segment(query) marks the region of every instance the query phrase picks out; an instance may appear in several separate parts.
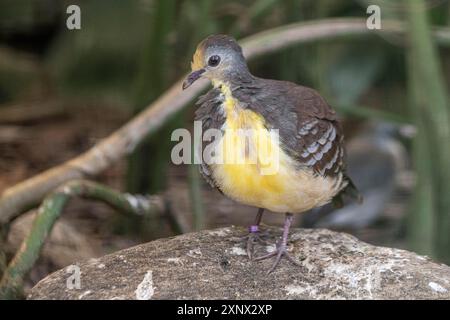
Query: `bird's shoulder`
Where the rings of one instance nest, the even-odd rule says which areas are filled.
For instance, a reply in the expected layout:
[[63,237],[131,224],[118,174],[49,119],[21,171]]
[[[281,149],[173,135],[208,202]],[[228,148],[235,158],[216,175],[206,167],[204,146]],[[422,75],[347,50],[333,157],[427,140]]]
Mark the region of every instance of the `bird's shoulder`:
[[287,109],[292,112],[296,112],[301,117],[313,117],[330,121],[335,121],[337,119],[336,113],[326,101],[315,89],[287,81],[263,79],[262,78],[260,86],[262,90],[259,97],[257,97],[263,104],[274,102],[279,105],[279,107]]

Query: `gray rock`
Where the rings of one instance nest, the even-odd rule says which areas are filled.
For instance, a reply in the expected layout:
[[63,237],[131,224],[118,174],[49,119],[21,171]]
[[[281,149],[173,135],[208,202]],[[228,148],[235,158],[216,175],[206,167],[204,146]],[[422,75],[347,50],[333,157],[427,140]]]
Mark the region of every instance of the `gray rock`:
[[[266,275],[274,259],[257,262],[249,260],[246,255],[244,236],[247,232],[242,228],[230,227],[187,234],[171,238],[157,240],[78,264],[81,270],[80,289],[67,289],[67,281],[72,274],[73,268],[59,270],[39,282],[30,292],[28,299],[307,299],[450,299],[450,267],[432,261],[428,258],[407,251],[369,245],[347,234],[333,232],[323,229],[292,229],[290,252],[301,263],[298,267],[284,259],[272,274]],[[268,227],[266,235],[268,242],[273,243],[280,234],[280,229]],[[257,254],[264,254],[275,247],[257,244]]]

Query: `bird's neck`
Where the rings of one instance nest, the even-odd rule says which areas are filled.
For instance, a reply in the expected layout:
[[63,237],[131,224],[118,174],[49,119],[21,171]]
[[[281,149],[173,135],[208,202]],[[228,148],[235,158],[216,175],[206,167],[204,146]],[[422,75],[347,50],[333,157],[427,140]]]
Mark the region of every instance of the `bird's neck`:
[[221,77],[220,78],[212,79],[211,80],[214,87],[226,86],[232,91],[240,87],[245,86],[252,83],[256,78],[249,72],[248,68],[241,67],[234,71],[228,72]]
[[257,78],[251,75],[248,69],[242,70],[238,73],[229,73],[226,77],[219,79],[210,79],[214,87],[220,90],[224,98],[224,102],[223,107],[225,111],[227,116],[234,114],[239,111],[246,108],[246,104],[242,104],[235,98],[240,96],[239,91],[251,86]]

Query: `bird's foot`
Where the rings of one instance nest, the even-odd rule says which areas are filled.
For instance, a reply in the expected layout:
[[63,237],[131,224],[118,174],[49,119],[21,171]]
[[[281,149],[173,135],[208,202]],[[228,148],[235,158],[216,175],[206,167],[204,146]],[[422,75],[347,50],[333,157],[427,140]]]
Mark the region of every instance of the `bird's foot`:
[[275,261],[274,263],[267,273],[268,274],[269,274],[274,271],[280,262],[282,258],[283,257],[284,257],[292,263],[297,266],[301,265],[289,254],[287,250],[287,246],[286,242],[280,240],[280,244],[278,244],[276,249],[274,251],[262,256],[255,258],[255,261],[259,261],[267,259],[276,256]]
[[254,260],[259,261],[270,258],[275,256],[275,262],[269,270],[267,274],[269,274],[276,269],[283,256],[285,257],[296,266],[301,266],[298,262],[293,259],[287,251],[287,246],[289,230],[292,223],[293,217],[292,213],[286,213],[285,222],[284,224],[282,237],[277,245],[276,250],[270,253],[257,258]]
[[244,238],[248,238],[247,239],[246,249],[248,257],[251,261],[253,258],[254,250],[254,246],[256,243],[260,243],[264,245],[268,245],[268,242],[264,239],[265,233],[261,233],[259,230],[259,226],[253,225],[249,227],[249,232],[247,236]]

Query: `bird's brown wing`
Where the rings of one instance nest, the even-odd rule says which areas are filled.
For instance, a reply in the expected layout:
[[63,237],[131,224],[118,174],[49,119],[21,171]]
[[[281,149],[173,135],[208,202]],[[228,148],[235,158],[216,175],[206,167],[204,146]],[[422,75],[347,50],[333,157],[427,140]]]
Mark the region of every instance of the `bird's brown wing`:
[[344,171],[344,158],[343,135],[342,129],[335,113],[323,98],[314,90],[308,88],[298,86],[291,90],[289,94],[296,98],[295,110],[297,115],[296,142],[296,159],[301,164],[313,168],[314,172],[324,176],[334,176]]
[[338,180],[340,184],[340,192],[336,194],[332,201],[335,207],[341,207],[344,202],[343,198],[346,196],[355,199],[360,203],[362,202],[362,197],[352,181],[346,173],[345,164],[344,139],[342,127],[338,121],[336,114],[327,103],[315,90],[304,87],[296,87],[291,95],[298,98],[296,106],[296,113],[298,116],[296,135],[297,139],[297,151],[296,155],[299,162],[313,168],[314,172],[321,175],[334,177],[338,175]]

